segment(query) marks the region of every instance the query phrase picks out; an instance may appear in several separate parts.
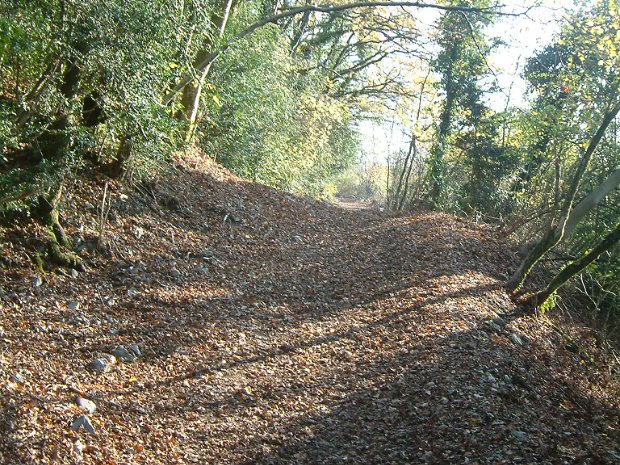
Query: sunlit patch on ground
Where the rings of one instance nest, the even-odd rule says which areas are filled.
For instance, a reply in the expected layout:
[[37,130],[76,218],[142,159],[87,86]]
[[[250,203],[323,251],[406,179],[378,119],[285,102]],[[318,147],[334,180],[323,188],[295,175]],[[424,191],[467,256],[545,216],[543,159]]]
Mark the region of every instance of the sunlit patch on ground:
[[[180,209],[154,211],[132,193],[118,206],[117,221],[110,223],[111,256],[89,255],[87,272],[74,277],[55,273],[41,275],[41,285],[32,285],[39,273],[24,258],[1,270],[0,375],[0,455],[2,463],[257,463],[262,464],[385,463],[613,463],[618,437],[618,390],[602,359],[594,366],[572,351],[542,318],[513,318],[514,306],[500,286],[513,262],[506,245],[491,228],[444,214],[391,215],[371,210],[345,210],[319,202],[295,198],[252,184],[237,181],[224,171],[203,172],[193,164],[158,185],[158,195],[177,197]],[[96,374],[88,366],[97,356],[137,343],[142,353],[133,363],[116,363],[108,373]],[[74,402],[79,394],[96,402],[97,410],[89,415],[96,434],[70,430],[74,419],[84,413]],[[12,251],[28,250],[17,229],[5,233]],[[87,185],[70,201],[80,202],[99,197],[98,186]],[[93,218],[75,218],[68,228],[72,235]],[[96,229],[81,229],[85,240],[93,239]],[[603,356],[589,346],[592,356]]]

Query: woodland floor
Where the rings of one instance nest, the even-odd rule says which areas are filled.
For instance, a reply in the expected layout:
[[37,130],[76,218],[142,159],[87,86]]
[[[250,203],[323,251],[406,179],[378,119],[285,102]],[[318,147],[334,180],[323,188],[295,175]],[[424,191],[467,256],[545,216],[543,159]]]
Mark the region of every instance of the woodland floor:
[[[598,349],[591,331],[577,326],[564,327],[595,360],[579,356],[542,316],[514,317],[514,306],[500,285],[517,263],[506,241],[494,228],[442,214],[393,215],[367,209],[341,207],[292,196],[237,179],[218,167],[199,161],[177,165],[174,173],[137,191],[111,186],[112,206],[107,229],[108,257],[90,252],[98,234],[98,210],[104,182],[70,184],[62,215],[70,235],[82,243],[88,269],[82,273],[39,272],[28,257],[43,244],[44,232],[29,222],[0,230],[0,463],[5,464],[221,464],[413,464],[620,463],[620,403],[617,368],[610,362],[611,355]],[[109,373],[99,374],[88,368],[92,361],[120,345],[138,344],[142,355],[132,363],[117,363]],[[85,412],[75,404],[78,394],[95,402],[97,409],[88,416],[96,432],[72,431],[72,422]]]

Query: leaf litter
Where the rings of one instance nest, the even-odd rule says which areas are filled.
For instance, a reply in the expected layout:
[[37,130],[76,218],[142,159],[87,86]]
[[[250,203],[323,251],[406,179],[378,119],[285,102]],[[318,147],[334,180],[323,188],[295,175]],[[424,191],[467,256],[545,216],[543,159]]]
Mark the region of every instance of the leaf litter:
[[104,254],[94,253],[98,232],[97,203],[104,183],[75,181],[63,206],[63,218],[88,267],[86,273],[39,272],[28,258],[43,246],[45,234],[36,224],[25,222],[1,230],[0,306],[0,463],[171,464],[363,464],[453,463],[476,464],[550,463],[620,463],[618,368],[610,354],[597,348],[591,331],[575,326],[563,328],[588,349],[594,364],[574,352],[542,317],[520,316],[500,285],[516,263],[509,244],[493,228],[441,213],[391,214],[360,208],[348,208],[286,194],[238,179],[214,164],[200,159],[177,162],[174,172],[135,190],[110,183],[111,203]]

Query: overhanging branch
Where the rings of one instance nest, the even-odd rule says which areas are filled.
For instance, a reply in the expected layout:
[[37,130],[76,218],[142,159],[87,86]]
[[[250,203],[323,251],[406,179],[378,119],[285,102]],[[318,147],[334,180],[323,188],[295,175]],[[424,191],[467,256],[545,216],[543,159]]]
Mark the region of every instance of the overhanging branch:
[[[282,19],[306,13],[332,13],[361,8],[392,7],[430,8],[445,11],[454,11],[466,13],[489,14],[504,16],[518,16],[526,14],[528,10],[518,13],[510,13],[497,10],[493,8],[480,8],[460,6],[450,6],[414,1],[371,1],[367,2],[357,2],[340,5],[307,5],[300,7],[288,9],[254,23],[209,54],[195,67],[195,73],[199,74],[210,65],[225,51],[232,45],[265,25],[276,23]],[[162,99],[163,105],[168,105],[178,93],[194,79],[194,74],[186,74]]]

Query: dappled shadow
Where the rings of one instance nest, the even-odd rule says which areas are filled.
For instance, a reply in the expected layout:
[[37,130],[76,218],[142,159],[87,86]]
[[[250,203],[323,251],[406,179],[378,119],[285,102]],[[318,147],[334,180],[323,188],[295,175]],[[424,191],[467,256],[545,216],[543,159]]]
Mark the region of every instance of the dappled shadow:
[[[234,447],[241,463],[466,463],[477,460],[483,463],[549,463],[578,458],[584,463],[612,463],[614,438],[607,435],[619,413],[615,408],[601,403],[549,369],[550,361],[534,340],[521,347],[510,341],[511,329],[494,334],[483,317],[470,322],[471,328],[456,326],[449,330],[434,325],[443,310],[432,310],[424,304],[387,313],[383,318],[305,341],[293,341],[285,346],[272,345],[266,353],[201,367],[181,377],[174,377],[147,387],[167,396],[175,395],[175,402],[166,406],[155,403],[152,415],[190,415],[197,428],[204,421],[224,425],[232,418],[240,419],[273,415],[259,430],[245,430],[236,437]],[[204,397],[215,377],[237,378],[241,370],[247,372],[283,363],[292,365],[285,379],[245,379],[223,395]],[[311,354],[321,354],[328,365],[309,376],[304,376],[304,362]],[[305,413],[302,406],[310,400],[324,404],[327,414]],[[594,437],[606,438],[607,449],[592,447],[591,442]],[[298,413],[291,418],[276,415],[283,405]],[[212,431],[202,440],[208,449],[219,433]],[[474,289],[469,294],[461,292],[459,296],[482,295],[491,289]],[[369,360],[359,354],[368,349],[375,353]],[[133,390],[115,393],[122,398],[129,398]],[[458,296],[446,294],[439,302]]]
[[[123,451],[129,464],[138,456],[144,463],[477,463],[609,463],[617,429],[615,404],[593,396],[579,377],[553,370],[554,362],[580,369],[580,363],[555,340],[528,338],[528,328],[543,335],[534,319],[514,320],[514,307],[500,285],[512,263],[503,241],[490,228],[442,214],[391,215],[369,210],[352,211],[283,194],[261,186],[211,177],[189,170],[159,188],[158,195],[178,198],[178,209],[152,208],[128,198],[111,230],[110,260],[92,258],[93,274],[57,280],[20,294],[18,320],[8,335],[16,340],[28,338],[31,353],[45,353],[53,362],[43,364],[23,359],[28,368],[39,367],[37,387],[71,403],[75,393],[66,389],[76,384],[97,402],[98,435],[88,439],[87,453],[102,459],[107,450]],[[136,341],[144,354],[133,364],[116,364],[110,372],[100,376],[85,369],[94,357]],[[37,420],[55,425],[53,431],[66,429],[74,411],[46,409],[44,401]],[[27,452],[43,440],[38,436],[6,452],[27,463]],[[33,325],[42,326],[31,339]]]
[[[599,402],[548,371],[547,367],[525,351],[505,349],[499,352],[489,348],[494,344],[482,331],[466,331],[441,340],[431,340],[410,347],[391,360],[382,360],[378,366],[362,367],[355,373],[345,373],[371,380],[366,388],[351,393],[334,403],[328,414],[303,417],[283,426],[293,438],[278,445],[272,453],[260,454],[240,463],[274,464],[279,463],[335,464],[340,463],[484,463],[560,463],[564,461],[584,463],[615,463],[617,438],[608,434],[618,427],[619,410]],[[260,437],[256,443],[247,445],[247,451],[260,450]],[[592,445],[595,437],[602,439],[606,447]],[[547,379],[534,378],[533,374],[548,375]]]

